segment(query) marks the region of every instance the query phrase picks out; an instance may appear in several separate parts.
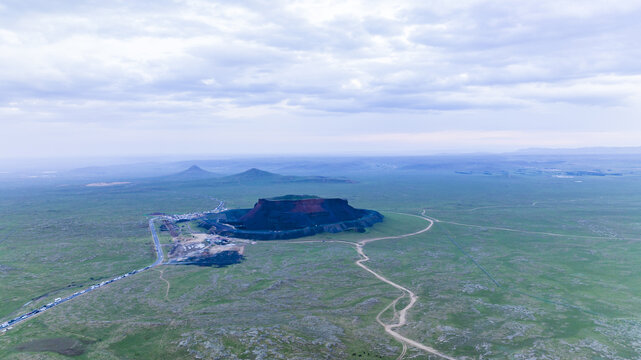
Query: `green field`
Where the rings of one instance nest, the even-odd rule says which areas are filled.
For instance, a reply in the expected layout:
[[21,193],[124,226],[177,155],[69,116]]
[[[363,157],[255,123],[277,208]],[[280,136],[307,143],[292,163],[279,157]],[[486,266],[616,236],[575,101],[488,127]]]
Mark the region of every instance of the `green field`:
[[[36,187],[3,187],[0,192],[0,317],[2,321],[93,283],[153,263],[154,252],[146,221],[151,212],[182,213],[215,208],[214,198],[225,200],[228,208],[250,208],[257,198],[291,194],[307,194],[347,198],[353,206],[381,211],[387,219],[364,233],[320,234],[309,239],[358,241],[367,238],[411,233],[427,225],[424,220],[400,214],[425,214],[439,220],[430,231],[413,237],[373,242],[365,246],[371,268],[415,292],[420,298],[408,315],[408,323],[399,333],[461,359],[493,358],[624,359],[641,357],[641,284],[639,280],[641,247],[640,178],[634,176],[563,179],[544,176],[492,176],[415,172],[411,173],[362,175],[355,184],[209,184],[205,181],[129,185],[106,188],[87,188],[79,185]],[[352,245],[332,242],[296,243],[289,241],[268,241],[246,247],[245,262],[228,267],[162,266],[123,280],[47,311],[0,336],[0,359],[67,358],[54,352],[30,351],[22,345],[36,339],[65,338],[76,340],[80,359],[166,359],[185,358],[226,359],[397,359],[402,346],[385,333],[374,317],[401,293],[381,282],[354,264],[358,257]],[[430,358],[411,347],[406,358]]]

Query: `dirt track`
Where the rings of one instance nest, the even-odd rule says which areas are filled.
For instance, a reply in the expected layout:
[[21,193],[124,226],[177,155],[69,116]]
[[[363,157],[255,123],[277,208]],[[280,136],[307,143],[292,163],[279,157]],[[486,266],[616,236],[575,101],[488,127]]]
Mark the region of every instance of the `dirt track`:
[[[419,231],[412,233],[395,236],[376,238],[363,240],[357,243],[356,249],[361,258],[355,262],[357,265],[374,275],[378,279],[402,291],[404,293],[397,298],[378,314],[376,319],[379,324],[384,327],[385,331],[403,344],[403,350],[398,359],[402,359],[405,354],[407,345],[409,345],[449,360],[454,360],[454,358],[444,354],[431,347],[408,338],[400,334],[394,330],[406,324],[407,320],[407,313],[414,305],[418,299],[418,296],[410,290],[400,285],[377,273],[363,264],[369,260],[369,257],[364,253],[363,249],[366,244],[374,241],[398,239],[412,236],[420,234],[430,230],[434,223],[433,220],[420,216],[406,214],[406,215],[418,217],[429,222],[427,227]],[[380,318],[382,314],[391,307],[394,309],[394,318],[398,318],[397,323],[388,324],[384,323]],[[410,299],[409,304],[399,311],[396,310],[396,303],[407,295]]]
[[[407,338],[394,330],[406,324],[407,320],[407,313],[414,305],[418,299],[418,296],[410,290],[392,281],[363,264],[371,259],[364,253],[364,246],[369,243],[375,241],[399,239],[414,236],[429,231],[435,222],[432,219],[422,216],[407,214],[402,214],[404,215],[417,217],[429,222],[428,226],[421,230],[411,233],[393,236],[374,238],[362,240],[356,243],[338,240],[331,240],[323,241],[319,240],[303,241],[290,241],[290,243],[330,242],[348,244],[354,247],[361,258],[354,263],[360,267],[372,274],[378,279],[402,291],[402,295],[397,298],[380,312],[376,318],[377,322],[384,328],[387,333],[403,344],[403,349],[397,360],[403,359],[407,350],[407,345],[420,349],[428,353],[450,360],[455,360],[455,358],[448,356],[429,346]],[[394,311],[393,319],[398,319],[397,323],[386,324],[381,319],[381,315],[387,311],[391,307]],[[399,311],[396,310],[396,305],[400,299],[404,298],[405,296],[409,296],[410,301],[404,308]],[[425,211],[421,214],[424,215]]]

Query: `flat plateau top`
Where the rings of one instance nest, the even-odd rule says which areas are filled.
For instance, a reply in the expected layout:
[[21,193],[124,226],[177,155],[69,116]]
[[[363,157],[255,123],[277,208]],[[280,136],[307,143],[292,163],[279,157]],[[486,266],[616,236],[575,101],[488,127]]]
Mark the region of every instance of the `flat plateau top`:
[[292,201],[301,200],[316,199],[320,199],[320,197],[313,195],[283,195],[285,196],[280,196],[269,198],[264,199],[264,200],[271,201]]

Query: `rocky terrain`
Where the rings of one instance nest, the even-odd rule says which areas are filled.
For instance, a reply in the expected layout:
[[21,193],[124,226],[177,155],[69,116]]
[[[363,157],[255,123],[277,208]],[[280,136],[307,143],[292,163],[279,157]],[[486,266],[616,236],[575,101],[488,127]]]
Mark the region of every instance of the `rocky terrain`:
[[289,239],[312,235],[323,232],[329,232],[334,233],[348,230],[363,231],[367,227],[383,220],[383,216],[376,211],[363,209],[356,209],[350,206],[346,200],[335,198],[326,199],[313,196],[288,195],[283,197],[267,199],[259,199],[253,209],[236,209],[213,215],[203,220],[201,225],[214,234],[251,239],[264,240]]

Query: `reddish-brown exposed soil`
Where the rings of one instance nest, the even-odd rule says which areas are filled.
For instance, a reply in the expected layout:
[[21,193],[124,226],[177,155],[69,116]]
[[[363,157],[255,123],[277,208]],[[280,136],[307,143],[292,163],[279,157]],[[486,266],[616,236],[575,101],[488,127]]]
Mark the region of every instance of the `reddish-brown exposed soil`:
[[277,200],[259,199],[253,209],[239,219],[242,228],[248,230],[290,230],[303,228],[318,225],[337,223],[344,221],[348,221],[355,220],[363,216],[363,212],[348,205],[347,201],[343,199],[333,198],[327,199],[314,198],[310,199],[284,200]]

